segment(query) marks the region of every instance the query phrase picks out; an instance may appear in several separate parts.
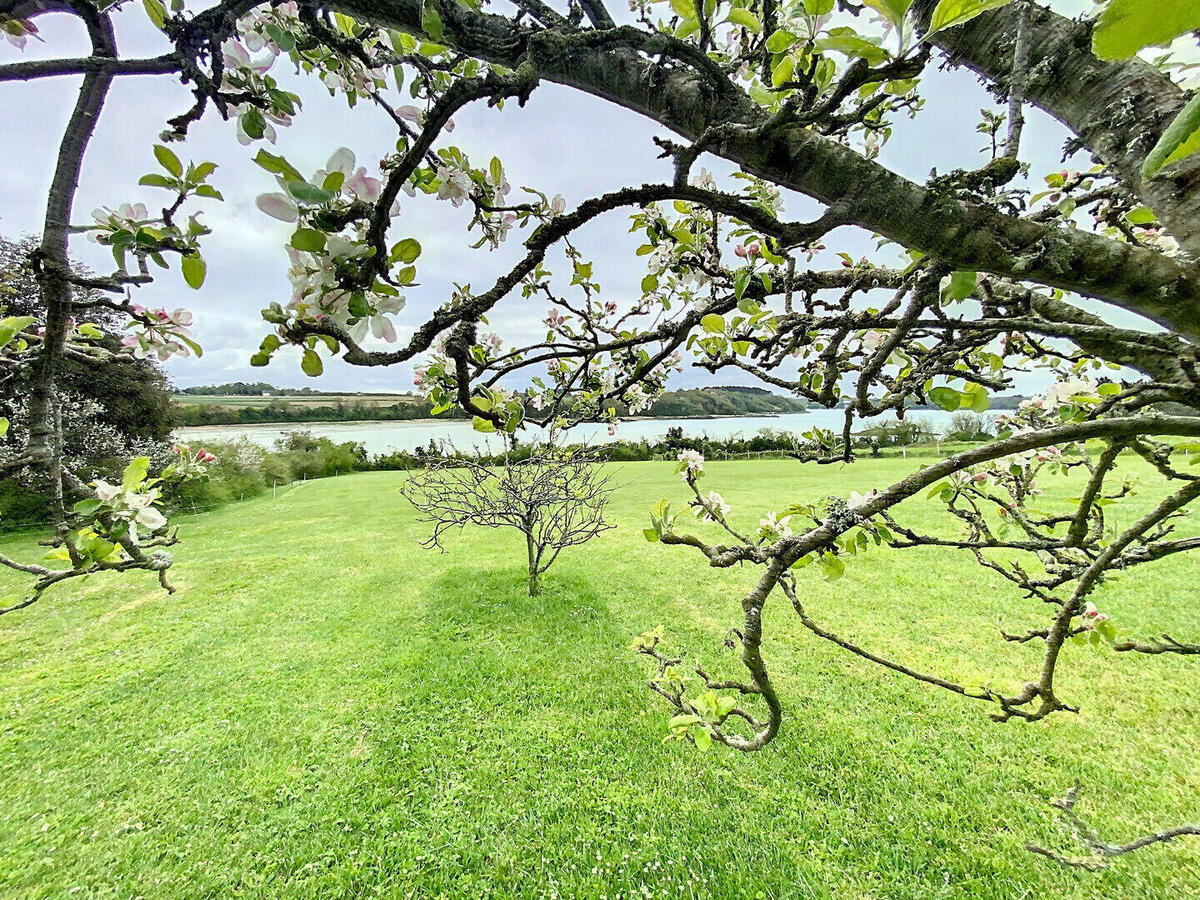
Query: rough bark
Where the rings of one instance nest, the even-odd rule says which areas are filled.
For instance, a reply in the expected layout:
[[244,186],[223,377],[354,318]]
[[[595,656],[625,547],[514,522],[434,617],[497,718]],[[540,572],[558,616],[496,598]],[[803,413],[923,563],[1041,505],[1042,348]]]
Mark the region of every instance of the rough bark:
[[[1031,7],[1030,52],[1031,66],[1022,91],[1025,98],[1063,123],[1103,162],[1118,172],[1126,185],[1159,215],[1160,219],[1184,248],[1200,255],[1200,155],[1193,156],[1159,177],[1143,180],[1141,170],[1147,154],[1187,101],[1187,95],[1154,67],[1139,59],[1104,61],[1091,54],[1091,23],[1071,20],[1035,4]],[[984,13],[966,24],[937,33],[932,41],[946,52],[952,62],[966,66],[1002,88],[1008,83],[1021,13],[1018,3]],[[913,9],[920,20],[927,22],[937,0],[916,0]]]
[[[72,289],[66,275],[69,270],[68,245],[72,208],[85,152],[95,128],[113,77],[107,66],[88,71],[83,77],[75,107],[64,131],[48,196],[42,236],[36,260],[36,271],[46,313],[44,341],[35,364],[29,401],[30,436],[29,455],[46,460],[50,496],[61,515],[63,503],[60,429],[55,386],[70,326]],[[89,8],[80,11],[87,23],[94,56],[110,58],[116,55],[115,40],[109,20]]]

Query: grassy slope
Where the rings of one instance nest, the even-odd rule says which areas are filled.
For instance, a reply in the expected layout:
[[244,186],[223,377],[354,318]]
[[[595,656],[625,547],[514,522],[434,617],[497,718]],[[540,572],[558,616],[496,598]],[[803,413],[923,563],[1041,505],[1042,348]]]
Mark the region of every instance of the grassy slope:
[[[1082,778],[1082,809],[1115,838],[1200,815],[1200,684],[1194,662],[1069,648],[1061,692],[1084,709],[1031,726],[988,722],[986,707],[907,681],[807,636],[775,598],[768,610],[767,655],[789,709],[780,739],[756,756],[662,743],[666,714],[644,687],[645,666],[626,650],[631,635],[656,624],[719,670],[735,671],[720,641],[737,617],[736,595],[756,573],[707,571],[686,549],[646,545],[639,534],[653,499],[683,494],[667,463],[622,466],[613,530],[584,552],[565,552],[536,601],[525,597],[516,535],[468,531],[443,557],[419,549],[413,516],[395,490],[403,475],[376,473],[325,480],[186,520],[172,598],[145,576],[102,579],[52,595],[40,609],[0,619],[0,896],[154,897],[569,896],[928,898],[949,897],[1184,897],[1200,892],[1200,842],[1145,850],[1098,875],[1060,869],[1023,851],[1025,840],[1060,841],[1047,799]],[[1034,670],[1037,650],[998,642],[996,620],[1018,629],[1039,612],[965,559],[945,553],[871,552],[834,585],[803,576],[813,612],[868,644],[940,672],[1005,684]],[[711,464],[705,487],[720,489],[741,513],[891,479],[914,462],[888,459],[840,471],[781,462]],[[1099,599],[1118,621],[1145,634],[1167,629],[1195,640],[1195,560],[1176,559],[1106,587]],[[930,518],[935,507],[922,501],[913,514]]]

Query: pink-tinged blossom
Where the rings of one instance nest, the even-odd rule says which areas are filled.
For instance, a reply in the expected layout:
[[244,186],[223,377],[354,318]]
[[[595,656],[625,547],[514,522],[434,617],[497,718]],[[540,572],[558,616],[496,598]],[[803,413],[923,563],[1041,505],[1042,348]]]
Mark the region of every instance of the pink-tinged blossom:
[[283,193],[261,193],[256,199],[256,206],[267,215],[284,222],[295,222],[298,218],[298,205]]
[[436,175],[440,183],[438,190],[438,199],[449,199],[453,206],[458,207],[470,196],[473,184],[467,171],[463,169],[439,164],[436,170]]
[[42,40],[38,33],[36,25],[31,21],[8,17],[0,17],[0,31],[8,42],[19,49],[24,49],[27,41],[27,37],[31,36],[40,41]]
[[861,337],[861,343],[864,349],[872,352],[878,349],[884,342],[887,336],[886,333],[878,330],[869,330]]

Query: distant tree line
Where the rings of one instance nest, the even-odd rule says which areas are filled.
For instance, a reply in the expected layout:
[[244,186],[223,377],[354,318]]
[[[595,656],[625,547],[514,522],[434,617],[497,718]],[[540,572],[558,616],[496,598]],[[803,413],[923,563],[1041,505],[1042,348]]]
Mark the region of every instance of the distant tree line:
[[[431,404],[423,398],[401,399],[392,404],[369,404],[337,394],[329,394],[329,405],[293,404],[283,399],[273,399],[270,403],[243,407],[191,403],[177,398],[177,417],[180,424],[185,426],[353,421],[386,421],[419,419],[433,417]],[[666,392],[643,415],[655,418],[686,418],[718,416],[772,415],[801,412],[808,408],[805,401],[780,395],[758,387],[720,386]],[[265,395],[319,397],[323,394],[307,389],[277,389],[268,383],[235,383],[186,389],[183,394],[189,396],[261,397]],[[618,401],[612,404],[618,416],[629,415],[626,405]],[[441,413],[442,418],[466,418],[465,412]]]
[[[385,405],[372,405],[357,401],[338,400],[327,405],[293,404],[279,398],[263,405],[232,408],[216,405],[177,403],[176,416],[181,426],[194,426],[281,423],[293,423],[414,420],[433,417],[432,408],[428,401],[422,398]],[[440,418],[467,418],[466,414],[456,411],[447,411]]]

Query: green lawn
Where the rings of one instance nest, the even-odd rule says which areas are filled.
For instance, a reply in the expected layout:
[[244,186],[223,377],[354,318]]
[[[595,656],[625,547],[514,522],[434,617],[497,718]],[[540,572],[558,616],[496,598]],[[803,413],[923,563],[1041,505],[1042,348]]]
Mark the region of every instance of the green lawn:
[[[442,556],[417,546],[421,531],[398,491],[400,473],[374,473],[303,483],[284,492],[183,520],[171,598],[147,575],[101,577],[51,593],[38,607],[0,619],[0,895],[11,897],[491,897],[1177,898],[1200,895],[1200,840],[1150,848],[1098,874],[1064,870],[1023,850],[1026,840],[1069,846],[1047,802],[1079,778],[1086,785],[1080,808],[1114,839],[1200,817],[1200,669],[1195,659],[1138,657],[1069,646],[1061,673],[1061,695],[1083,709],[1031,725],[990,723],[987,707],[898,677],[808,635],[776,596],[768,606],[765,652],[788,710],[780,737],[757,755],[663,743],[667,711],[645,687],[646,663],[627,651],[631,636],[655,625],[718,671],[737,672],[721,641],[740,616],[737,599],[757,570],[709,571],[695,551],[647,544],[640,535],[653,500],[685,497],[669,463],[618,466],[617,529],[561,557],[538,599],[526,597],[520,536],[468,530]],[[967,559],[948,552],[870,551],[832,585],[807,568],[800,577],[814,615],[866,645],[943,674],[1010,687],[1036,671],[1039,649],[999,642],[996,622],[1015,630],[1046,614]],[[703,487],[720,490],[745,520],[790,502],[887,482],[917,463],[896,459],[817,469],[786,461],[711,463]],[[1095,598],[1124,629],[1197,640],[1197,560],[1178,557],[1111,583]],[[913,521],[934,522],[933,501],[913,501]],[[1153,501],[1150,490],[1119,515],[1126,518]],[[30,543],[9,538],[0,551],[30,551]]]

